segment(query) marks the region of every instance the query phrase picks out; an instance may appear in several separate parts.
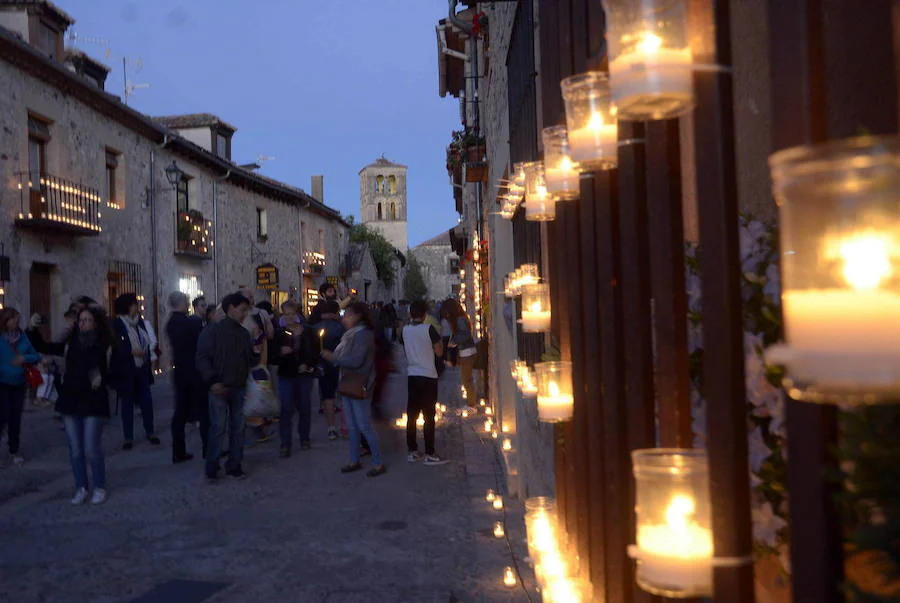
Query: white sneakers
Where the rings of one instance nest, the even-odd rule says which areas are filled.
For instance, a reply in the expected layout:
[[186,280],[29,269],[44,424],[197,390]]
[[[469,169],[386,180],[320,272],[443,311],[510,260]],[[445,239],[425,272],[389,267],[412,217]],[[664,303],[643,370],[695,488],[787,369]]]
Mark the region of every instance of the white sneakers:
[[[85,503],[89,497],[89,492],[84,488],[79,488],[70,502],[73,505],[77,505]],[[99,489],[95,489],[90,499],[91,504],[103,504],[107,499],[107,493],[105,489]]]
[[424,459],[423,464],[429,466],[435,466],[447,464],[449,461],[446,459],[440,457],[436,454],[431,455],[425,455]]
[[88,499],[89,495],[88,491],[84,488],[79,488],[71,501],[71,504],[76,505],[82,504]]
[[409,452],[407,456],[407,462],[412,463],[420,461],[423,457],[420,452]]

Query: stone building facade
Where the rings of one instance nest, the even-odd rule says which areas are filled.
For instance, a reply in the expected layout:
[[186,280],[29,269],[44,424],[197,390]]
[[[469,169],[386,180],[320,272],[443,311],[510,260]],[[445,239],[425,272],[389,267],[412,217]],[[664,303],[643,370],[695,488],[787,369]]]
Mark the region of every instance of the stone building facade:
[[434,300],[440,300],[458,296],[460,288],[459,265],[459,257],[453,249],[450,240],[449,233],[445,232],[413,248],[410,252],[416,259],[420,266],[424,280],[428,290],[427,297]]
[[407,166],[395,163],[382,157],[360,170],[360,214],[361,222],[381,232],[392,245],[404,255],[408,250],[407,196]]
[[258,174],[252,167],[240,167],[231,161],[231,144],[236,128],[209,114],[153,119],[134,110],[103,90],[99,71],[79,58],[80,65],[67,64],[61,41],[68,22],[57,18],[59,43],[43,48],[30,43],[32,11],[55,11],[51,4],[38,2],[0,4],[0,23],[24,25],[24,30],[10,30],[0,25],[0,82],[4,82],[4,94],[0,96],[0,128],[4,140],[0,155],[0,267],[10,264],[8,273],[0,268],[0,304],[16,307],[25,316],[38,312],[47,320],[46,337],[58,337],[64,330],[63,314],[73,296],[89,295],[108,307],[117,295],[133,291],[143,299],[145,316],[160,327],[166,320],[165,298],[173,289],[217,299],[243,285],[256,290],[257,300],[269,298],[274,303],[300,297],[329,277],[340,286],[349,228],[338,213],[304,191]]

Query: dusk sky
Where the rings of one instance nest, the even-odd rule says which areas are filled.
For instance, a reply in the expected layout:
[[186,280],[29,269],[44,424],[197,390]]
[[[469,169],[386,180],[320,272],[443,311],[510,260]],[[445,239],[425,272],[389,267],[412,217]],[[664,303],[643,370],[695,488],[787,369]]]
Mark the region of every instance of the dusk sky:
[[448,13],[446,0],[261,0],[257,2],[230,0],[54,0],[57,5],[76,19],[77,47],[112,67],[106,90],[121,96],[123,88],[123,56],[127,59],[129,80],[135,84],[150,83],[151,88],[137,89],[128,104],[153,116],[203,112],[213,113],[238,128],[233,144],[232,158],[240,164],[254,161],[261,155],[276,157],[264,163],[261,173],[310,191],[310,175],[325,174],[325,202],[345,214],[359,215],[358,171],[381,155],[409,167],[409,238],[411,247],[458,223],[444,165],[444,149],[459,118],[458,101],[438,97],[435,23]]

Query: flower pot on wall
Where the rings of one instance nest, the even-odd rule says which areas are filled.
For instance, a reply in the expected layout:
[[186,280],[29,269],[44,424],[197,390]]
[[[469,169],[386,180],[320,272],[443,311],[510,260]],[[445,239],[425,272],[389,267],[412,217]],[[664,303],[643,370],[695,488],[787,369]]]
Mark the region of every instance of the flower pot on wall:
[[466,149],[467,155],[467,161],[470,163],[475,163],[483,161],[486,154],[486,147],[482,143],[477,145],[471,146]]
[[487,182],[487,165],[483,163],[478,164],[467,164],[466,169],[466,182],[474,183],[477,182]]

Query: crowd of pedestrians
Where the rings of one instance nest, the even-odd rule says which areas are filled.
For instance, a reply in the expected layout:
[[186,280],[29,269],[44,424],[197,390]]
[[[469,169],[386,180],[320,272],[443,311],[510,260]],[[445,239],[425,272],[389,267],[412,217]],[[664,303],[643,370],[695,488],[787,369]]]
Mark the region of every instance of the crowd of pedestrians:
[[[423,301],[369,305],[349,297],[339,300],[335,287],[327,283],[320,288],[320,300],[307,318],[294,301],[285,302],[276,312],[267,301],[254,305],[252,292],[245,288],[224,297],[219,305],[209,304],[203,296],[192,300],[179,291],[168,296],[169,315],[164,330],[170,346],[175,404],[171,422],[172,462],[178,465],[195,458],[186,448],[186,425],[198,424],[206,479],[214,481],[223,476],[246,478],[243,463],[246,429],[260,441],[274,436],[276,422],[282,459],[291,456],[296,437],[300,450],[310,449],[313,388],[317,386],[329,440],[348,439],[349,462],[339,469],[343,474],[363,470],[363,457],[372,456],[367,476],[376,477],[387,471],[373,418],[379,417],[384,381],[392,366],[392,345],[404,347],[408,377],[407,461],[435,465],[448,462],[435,451],[435,418],[439,376],[447,364],[459,363],[470,406],[476,406],[472,376],[475,345],[471,326],[457,301],[450,299],[436,308]],[[26,395],[42,355],[61,357],[60,378],[56,380],[55,410],[65,430],[75,487],[72,503],[102,503],[107,499],[103,434],[114,404],[122,422],[123,451],[134,448],[134,409],[138,408],[145,438],[153,447],[162,444],[155,430],[151,389],[161,353],[154,327],[141,316],[141,305],[136,295],[128,292],[114,300],[112,318],[92,298],[77,298],[66,313],[68,329],[61,341],[48,341],[41,335],[39,318],[30,320],[27,331],[21,331],[22,316],[12,307],[0,310],[0,436],[5,429],[12,463],[25,462],[19,451],[22,416]],[[424,456],[418,450],[416,418],[424,416]],[[268,394],[274,404],[267,413],[251,413]]]

